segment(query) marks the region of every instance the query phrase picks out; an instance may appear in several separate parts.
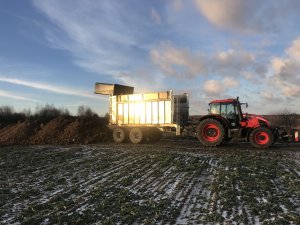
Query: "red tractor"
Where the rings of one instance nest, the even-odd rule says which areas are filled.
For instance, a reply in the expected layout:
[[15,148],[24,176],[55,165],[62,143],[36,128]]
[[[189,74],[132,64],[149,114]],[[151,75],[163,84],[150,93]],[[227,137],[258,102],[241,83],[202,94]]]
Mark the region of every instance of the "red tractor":
[[203,145],[208,146],[218,146],[224,144],[229,141],[233,138],[240,138],[250,142],[254,147],[259,148],[267,148],[274,143],[278,136],[278,130],[271,127],[269,121],[264,118],[263,117],[251,114],[243,114],[242,112],[241,105],[245,104],[247,108],[248,104],[246,103],[240,103],[238,96],[236,99],[216,100],[212,101],[209,105],[210,105],[209,114],[201,118],[198,126],[197,131],[198,138]]

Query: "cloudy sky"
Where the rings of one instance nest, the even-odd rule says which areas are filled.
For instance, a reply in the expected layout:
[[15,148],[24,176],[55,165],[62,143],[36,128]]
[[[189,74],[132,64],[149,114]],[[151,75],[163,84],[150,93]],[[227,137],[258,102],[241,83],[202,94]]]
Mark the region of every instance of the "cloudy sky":
[[79,105],[89,106],[101,116],[108,111],[108,97],[93,94],[95,82],[101,82],[125,84],[135,87],[135,92],[174,90],[178,94],[186,92],[190,97],[190,114],[203,114],[207,112],[208,102],[214,99],[240,96],[241,100],[249,103],[248,113],[264,114],[278,112],[285,108],[300,114],[300,0],[226,0],[98,0],[25,0],[0,1],[0,105],[12,105],[17,110],[28,108],[34,109],[37,105],[52,104],[58,107],[65,107],[74,113]]

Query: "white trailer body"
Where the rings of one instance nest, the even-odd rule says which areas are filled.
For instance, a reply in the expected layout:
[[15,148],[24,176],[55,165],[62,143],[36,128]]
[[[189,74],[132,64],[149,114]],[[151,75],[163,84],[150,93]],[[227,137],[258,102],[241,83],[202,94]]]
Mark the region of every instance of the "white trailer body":
[[[131,89],[126,86],[122,86],[121,90],[131,90],[126,94],[110,95],[109,100],[109,111],[110,119],[109,128],[113,130],[116,133],[120,133],[117,136],[123,139],[122,135],[129,138],[133,143],[136,141],[132,141],[132,136],[137,135],[137,133],[145,138],[151,138],[151,136],[159,136],[157,133],[161,131],[176,131],[176,135],[180,135],[182,127],[188,122],[189,110],[188,94],[174,95],[172,91],[132,94]],[[108,84],[101,84],[97,83],[95,89],[97,93],[101,94],[114,93],[114,88],[117,87],[120,89],[120,85],[111,85],[111,91],[108,91]]]

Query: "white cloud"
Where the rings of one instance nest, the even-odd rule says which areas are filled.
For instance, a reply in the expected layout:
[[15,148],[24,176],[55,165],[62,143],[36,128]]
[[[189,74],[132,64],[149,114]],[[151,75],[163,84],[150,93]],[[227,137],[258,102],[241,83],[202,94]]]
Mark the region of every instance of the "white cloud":
[[257,70],[257,69],[261,64],[256,61],[256,58],[254,54],[240,49],[229,49],[229,50],[216,53],[216,55],[212,57],[212,59],[210,62],[210,66],[212,71],[218,73],[222,73],[227,75],[230,74],[230,76],[235,76],[237,77],[242,75],[246,72],[251,72]]
[[213,75],[237,77],[246,77],[250,80],[257,80],[260,78],[265,76],[266,70],[266,66],[261,62],[256,59],[255,54],[239,49],[231,49],[210,54],[210,53],[190,51],[189,49],[177,48],[169,42],[163,43],[157,47],[150,50],[150,57],[153,63],[159,67],[165,75],[177,78],[191,79],[203,75]]
[[300,96],[300,38],[293,41],[290,47],[286,49],[286,55],[283,57],[274,57],[270,62],[273,73],[270,78],[270,84],[273,84],[279,88],[283,94],[285,96],[289,97],[293,97]]
[[300,62],[300,37],[293,41],[293,42],[291,46],[291,47],[286,50],[287,55],[292,59],[298,62]]
[[220,94],[224,90],[221,82],[217,80],[209,80],[205,82],[203,88],[206,94],[210,95],[211,94]]
[[264,32],[273,31],[283,27],[285,19],[289,16],[298,14],[299,8],[297,1],[291,0],[287,1],[271,0],[263,0],[265,1],[257,0],[232,0],[228,1],[220,0],[194,0],[197,7],[203,16],[211,23],[220,28],[233,30],[244,33]]
[[204,86],[203,84],[203,89],[206,95],[211,96],[221,95],[228,90],[232,88],[236,88],[239,86],[239,82],[237,80],[227,77],[226,77],[222,80],[209,80],[205,81]]
[[157,11],[153,8],[152,8],[150,13],[151,17],[154,21],[155,22],[158,24],[161,24],[161,18]]
[[244,67],[251,63],[255,60],[255,58],[254,54],[247,52],[243,51],[239,51],[231,49],[227,51],[219,52],[217,55],[217,60],[220,65],[225,67],[235,65],[233,66],[240,67]]
[[279,94],[281,93],[275,92],[271,89],[266,89],[268,90],[262,90],[260,94],[262,98],[261,99],[262,101],[260,102],[264,102],[265,105],[271,108],[277,109],[275,108],[278,107],[278,105],[276,105],[280,102],[282,103],[284,102],[284,98]]
[[243,14],[243,8],[246,8],[246,4],[250,3],[251,5],[250,1],[246,2],[243,2],[239,0],[226,1],[220,0],[212,0],[208,1],[204,0],[195,0],[195,2],[197,6],[201,12],[209,21],[217,26],[221,27],[225,27],[232,28],[236,27],[240,28],[242,23],[243,24],[245,23],[246,15]]
[[177,12],[181,10],[182,10],[183,6],[183,4],[182,0],[172,0],[172,8]]
[[278,79],[274,79],[275,83],[281,90],[284,95],[288,97],[299,97],[300,95],[300,86],[296,84],[290,83],[290,82]]
[[274,94],[272,92],[268,91],[263,91],[261,94],[263,98],[265,98],[267,100],[273,100],[274,98]]
[[4,77],[0,77],[0,82],[4,82],[13,84],[18,85],[26,86],[31,88],[43,90],[55,93],[69,95],[84,97],[89,98],[97,98],[95,95],[89,94],[76,89],[74,89],[67,87],[57,86],[41,83],[28,81],[17,79]]
[[273,57],[275,58],[271,59],[271,65],[275,72],[276,73],[280,73],[281,69],[285,64],[285,60],[282,60],[284,59],[277,57]]
[[33,102],[39,102],[38,100],[30,98],[28,98],[18,95],[13,94],[13,93],[1,90],[0,91],[0,96],[3,97],[17,100],[21,100]]
[[202,58],[199,53],[193,53],[186,49],[181,49],[173,47],[170,43],[163,43],[157,48],[152,49],[150,52],[150,56],[153,62],[160,67],[160,68],[165,74],[169,76],[173,76],[179,78],[193,78],[201,73],[205,70]]
[[229,78],[230,77],[225,77],[222,81],[224,88],[235,88],[239,86],[239,82],[235,79]]

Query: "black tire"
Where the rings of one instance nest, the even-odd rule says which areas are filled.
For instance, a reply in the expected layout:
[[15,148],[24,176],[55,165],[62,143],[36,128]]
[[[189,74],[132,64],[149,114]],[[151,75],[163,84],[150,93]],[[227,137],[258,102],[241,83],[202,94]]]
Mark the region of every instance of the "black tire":
[[198,126],[197,131],[198,140],[205,146],[218,146],[224,143],[226,139],[226,134],[224,126],[218,121],[214,119],[209,118],[209,119],[202,120]]
[[257,148],[267,148],[271,146],[274,141],[274,137],[273,133],[269,128],[265,127],[258,127],[260,128],[256,128],[251,132],[249,140],[252,145]]
[[113,131],[113,139],[115,143],[122,143],[126,141],[127,137],[127,131],[126,133],[125,129],[118,127],[117,129],[116,127]]
[[145,138],[145,135],[142,128],[135,127],[131,129],[129,133],[129,140],[134,144],[139,144],[143,142]]

